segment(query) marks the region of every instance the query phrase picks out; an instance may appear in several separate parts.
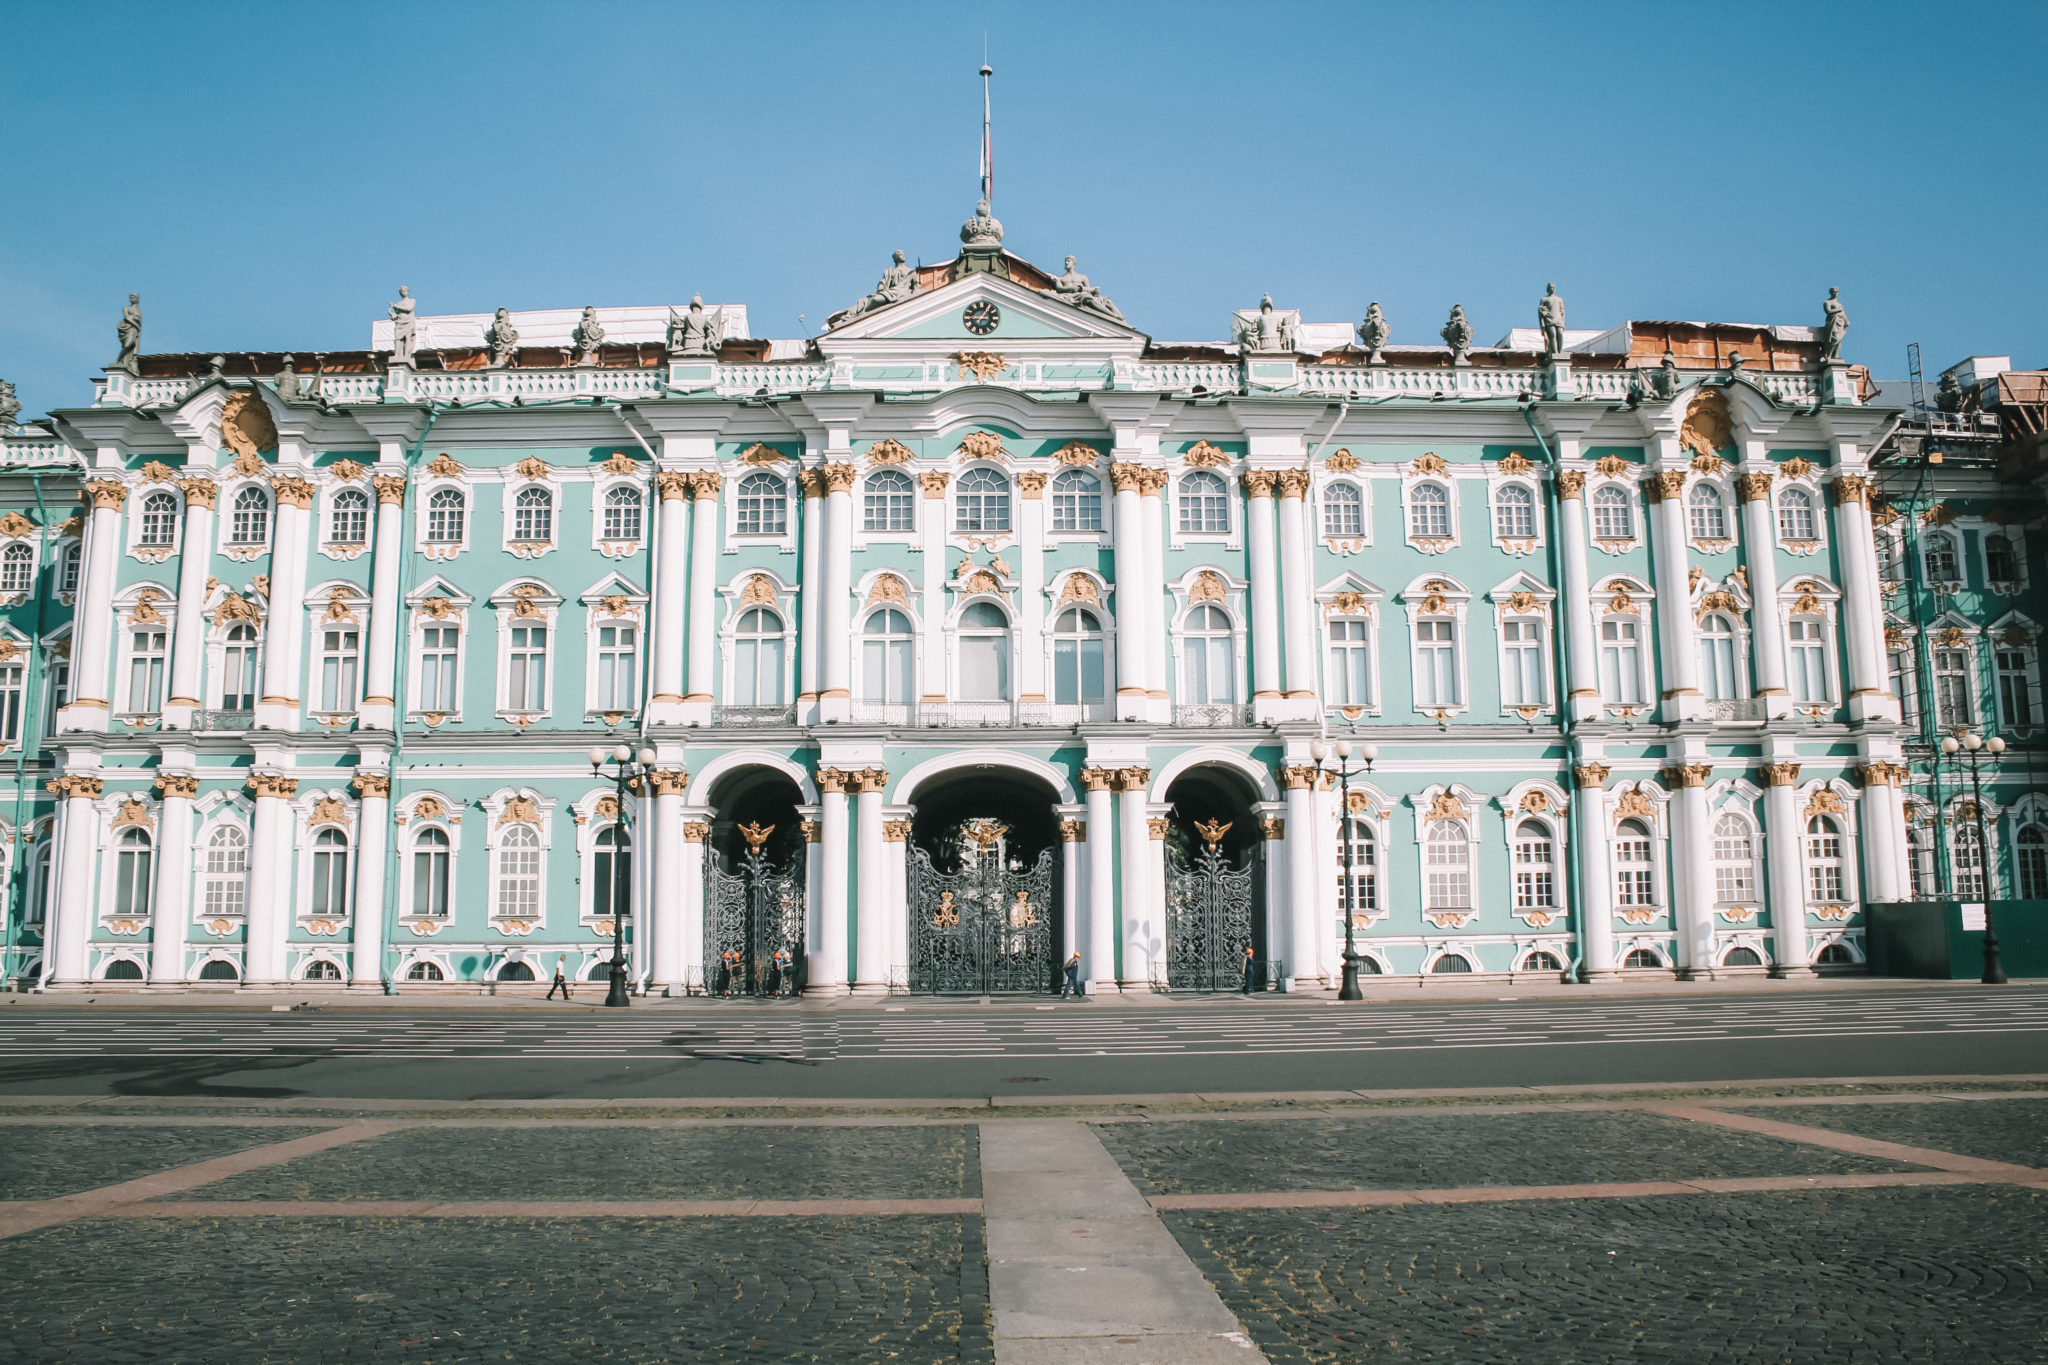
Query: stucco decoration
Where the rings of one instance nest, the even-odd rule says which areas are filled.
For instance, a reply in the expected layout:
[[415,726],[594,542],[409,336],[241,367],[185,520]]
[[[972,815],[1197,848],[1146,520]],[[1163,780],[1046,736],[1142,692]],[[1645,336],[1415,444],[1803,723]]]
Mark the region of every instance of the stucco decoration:
[[546,462],[535,456],[530,456],[520,460],[515,467],[518,474],[523,478],[536,481],[547,479],[549,472],[549,467]]
[[536,619],[542,617],[544,613],[537,600],[546,595],[547,590],[539,584],[527,583],[518,585],[512,589],[513,604],[512,617],[522,619]]
[[138,593],[134,600],[130,616],[131,622],[139,624],[164,624],[165,618],[157,609],[156,602],[168,600],[168,595],[154,588],[145,588]]
[[321,618],[323,622],[336,623],[353,623],[358,621],[358,617],[353,608],[353,592],[349,587],[338,585],[328,593],[328,605]]
[[1631,468],[1630,462],[1618,455],[1607,455],[1595,462],[1595,471],[1605,477],[1615,478],[1625,476]]
[[1075,573],[1068,576],[1064,582],[1059,604],[1063,606],[1070,602],[1082,602],[1100,605],[1100,594],[1096,582],[1085,574]]
[[540,824],[540,815],[536,801],[530,797],[515,795],[507,799],[497,821],[500,826],[511,824]]
[[147,803],[139,798],[125,799],[110,824],[110,829],[119,829],[129,826],[139,827],[148,830],[154,828]]
[[1342,448],[1325,458],[1324,465],[1327,470],[1338,473],[1349,473],[1358,469],[1362,462],[1347,449]]
[[1427,452],[1414,461],[1411,467],[1411,473],[1418,476],[1432,474],[1441,475],[1448,472],[1448,465],[1441,457],[1432,452]]
[[365,473],[365,467],[357,462],[349,459],[342,459],[329,466],[328,471],[331,478],[337,482],[348,483],[360,481]]
[[1460,303],[1453,306],[1446,325],[1440,330],[1440,335],[1452,353],[1452,365],[1457,366],[1469,365],[1469,352],[1475,333]]
[[909,598],[907,586],[903,579],[893,574],[883,574],[873,581],[866,604],[871,607],[881,604],[893,604],[908,605]]
[[1655,806],[1648,794],[1637,788],[1631,788],[1619,793],[1612,812],[1617,821],[1630,818],[1654,818]]
[[1533,463],[1519,450],[1511,450],[1498,464],[1499,473],[1511,475],[1526,475],[1534,469]]
[[747,447],[736,457],[739,463],[759,467],[773,467],[785,462],[789,457],[770,446],[757,442]]
[[444,452],[439,454],[425,466],[426,472],[436,477],[453,478],[460,478],[465,472],[462,466],[449,455]]
[[1788,479],[1805,479],[1813,473],[1814,465],[1802,457],[1796,456],[1780,464],[1778,472]]
[[1205,570],[1198,575],[1191,586],[1189,597],[1190,602],[1200,602],[1211,601],[1220,603],[1224,601],[1226,596],[1226,586],[1222,577],[1215,572]]
[[221,445],[241,456],[252,457],[265,450],[274,450],[278,444],[278,434],[266,406],[253,391],[244,390],[231,394],[221,409]]
[[145,463],[139,471],[143,482],[168,482],[175,476],[171,467],[159,461],[152,460]]
[[1008,453],[1000,437],[986,431],[972,431],[963,436],[957,453],[971,459],[998,460],[1006,457]]
[[873,443],[867,451],[868,458],[874,463],[888,465],[904,463],[914,458],[913,452],[905,445],[893,438],[886,437]]
[[944,499],[950,476],[945,470],[931,470],[921,473],[918,477],[923,496],[927,500],[939,500]]
[[1823,786],[1815,789],[1809,798],[1803,813],[1805,819],[1810,820],[1821,815],[1847,815],[1846,807],[1840,796],[1830,788]]
[[984,569],[971,572],[960,585],[959,591],[966,595],[989,594],[1000,594],[1000,585],[993,574]]
[[987,382],[1008,367],[1008,361],[1002,354],[985,352],[961,352],[954,356],[962,371],[973,374],[978,382]]
[[257,624],[260,620],[259,610],[251,600],[238,594],[227,593],[215,607],[214,618],[216,628],[237,620]]
[[1423,819],[1426,824],[1453,820],[1464,820],[1469,818],[1469,812],[1463,803],[1452,792],[1444,791],[1437,794],[1424,814]]
[[307,817],[308,829],[323,825],[337,825],[345,827],[350,823],[346,805],[341,799],[329,796],[320,798],[313,806]]
[[1224,452],[1206,440],[1200,440],[1186,452],[1183,458],[1187,464],[1200,467],[1214,467],[1228,464],[1231,458]]
[[447,619],[457,612],[453,600],[439,595],[423,599],[418,606],[419,613],[429,618],[438,620]]
[[635,474],[640,466],[627,452],[620,450],[613,453],[598,467],[607,473],[620,476]]
[[1101,460],[1101,454],[1093,445],[1080,441],[1070,441],[1053,453],[1052,457],[1058,464],[1076,466],[1093,466]]
[[1326,609],[1326,616],[1356,616],[1366,614],[1366,601],[1363,594],[1355,591],[1342,591],[1333,596]]
[[1701,389],[1695,392],[1679,430],[1679,441],[1682,448],[1704,456],[1713,456],[1733,444],[1733,424],[1725,392],[1719,389]]
[[757,573],[751,576],[743,587],[741,597],[741,606],[765,605],[772,606],[776,603],[777,597],[774,581],[765,575]]

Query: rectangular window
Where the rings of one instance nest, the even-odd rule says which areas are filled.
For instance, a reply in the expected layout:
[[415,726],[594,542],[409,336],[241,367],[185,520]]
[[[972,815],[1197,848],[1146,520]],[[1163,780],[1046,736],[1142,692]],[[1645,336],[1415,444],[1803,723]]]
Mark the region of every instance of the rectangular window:
[[637,651],[637,629],[631,626],[608,625],[597,628],[597,695],[592,709],[600,711],[630,711],[637,707],[636,673]]
[[[1055,640],[1054,667],[1054,703],[1061,705],[1084,705],[1106,701],[1106,684],[1104,639],[1099,634]],[[1188,645],[1191,682],[1206,656],[1203,641],[1191,641]],[[1190,698],[1194,701],[1212,700],[1205,692]],[[1226,695],[1215,700],[1228,700],[1226,681]],[[1224,644],[1227,657],[1227,640]]]
[[0,738],[10,745],[20,738],[22,710],[25,692],[25,666],[19,662],[0,665]]
[[1555,907],[1554,869],[1551,860],[1552,845],[1548,839],[1518,839],[1515,845],[1515,905],[1518,910],[1537,909],[1551,909]]
[[359,653],[359,634],[356,630],[329,629],[322,631],[320,710],[327,713],[343,713],[354,709],[357,697],[356,688]]
[[1788,623],[1789,661],[1793,697],[1796,702],[1811,704],[1827,701],[1828,697],[1822,622],[1815,620],[1795,618]]
[[1633,618],[1609,617],[1601,622],[1600,680],[1602,693],[1608,703],[1614,705],[1641,705],[1643,700],[1639,623]]
[[1421,708],[1457,705],[1458,697],[1454,621],[1446,620],[1424,620],[1417,625],[1417,703]]
[[2003,648],[1996,652],[1995,659],[2002,721],[2008,727],[2029,727],[2032,723],[2031,689],[2026,654],[2021,649]]
[[1917,729],[1920,723],[1917,669],[1913,651],[1909,649],[1895,649],[1888,652],[1889,681],[1891,693],[1900,702],[1903,723],[1909,727]]
[[69,702],[70,680],[70,660],[53,658],[48,665],[48,700],[45,721],[46,734],[55,734],[57,714]]
[[1830,831],[1809,834],[1807,842],[1809,859],[1808,874],[1809,901],[1818,904],[1837,904],[1845,901],[1841,839],[1838,833]]
[[863,700],[885,705],[908,705],[916,700],[913,684],[914,642],[908,638],[871,638],[863,641]]
[[1937,649],[1934,654],[1937,721],[1943,728],[1974,724],[1974,706],[1969,674],[1971,660],[1968,651],[1960,649]]
[[538,711],[546,709],[547,628],[536,626],[512,627],[505,709],[513,711]]
[[1471,907],[1469,848],[1461,831],[1452,836],[1433,835],[1426,845],[1426,895],[1429,909],[1458,909]]
[[982,636],[962,634],[959,641],[960,699],[967,701],[1000,701],[1008,699],[1008,671],[1009,655],[1007,634]]
[[421,712],[451,713],[457,710],[457,667],[459,648],[459,631],[454,625],[422,628],[420,635],[420,683],[418,696],[414,709]]
[[1751,843],[1747,834],[1717,829],[1713,841],[1715,869],[1716,903],[1726,905],[1749,903],[1755,899]]
[[1541,623],[1534,620],[1509,620],[1502,623],[1504,656],[1503,696],[1506,706],[1540,706],[1545,702],[1544,672],[1542,664]]
[[1616,869],[1616,902],[1619,907],[1648,907],[1655,904],[1652,853],[1652,841],[1646,838],[1622,837],[1614,842]]
[[[1356,821],[1348,822],[1349,844],[1349,868],[1346,867],[1346,850],[1341,838],[1337,852],[1339,883],[1338,926],[1342,929],[1346,904],[1356,919],[1355,928],[1369,927],[1369,915],[1377,910],[1376,844],[1367,828]],[[1347,869],[1350,878],[1349,897],[1347,902],[1345,880]]]
[[142,629],[133,632],[131,638],[131,666],[128,707],[131,712],[146,714],[160,712],[166,659],[167,633],[160,629]]
[[1336,619],[1329,622],[1329,666],[1326,681],[1328,704],[1335,706],[1369,707],[1372,703],[1370,687],[1370,643],[1369,622],[1359,619]]

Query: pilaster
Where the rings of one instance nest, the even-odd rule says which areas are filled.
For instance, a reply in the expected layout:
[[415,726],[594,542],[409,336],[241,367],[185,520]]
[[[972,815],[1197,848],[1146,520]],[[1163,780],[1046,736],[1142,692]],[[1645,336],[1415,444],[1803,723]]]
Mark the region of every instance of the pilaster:
[[389,772],[359,770],[351,783],[357,791],[359,825],[357,834],[350,988],[363,991],[382,990],[387,927],[386,910],[386,845],[391,836],[390,779]]
[[[152,897],[151,952],[149,980],[152,985],[176,986],[183,983],[186,928],[191,919],[188,894],[191,883],[192,843],[192,802],[197,793],[198,779],[194,774],[160,770],[154,784],[160,796],[156,816],[156,882]],[[188,754],[177,756],[189,762]]]

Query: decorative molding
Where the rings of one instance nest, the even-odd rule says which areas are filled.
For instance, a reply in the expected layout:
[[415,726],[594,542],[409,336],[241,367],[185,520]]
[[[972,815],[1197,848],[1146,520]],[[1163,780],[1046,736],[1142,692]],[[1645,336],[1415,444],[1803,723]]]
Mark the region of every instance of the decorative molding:
[[1616,801],[1613,814],[1617,822],[1623,819],[1634,818],[1653,819],[1655,814],[1654,804],[1648,794],[1637,788],[1632,788],[1620,793]]
[[153,830],[154,826],[147,803],[138,797],[130,797],[124,800],[110,824],[110,830],[116,830],[130,826],[138,827],[147,830]]
[[1579,499],[1582,495],[1586,476],[1582,471],[1562,470],[1556,474],[1556,485],[1560,498],[1566,500]]
[[778,466],[790,457],[764,443],[756,442],[740,452],[736,458],[739,463],[757,467],[771,467]]
[[1189,595],[1189,602],[1214,602],[1221,603],[1226,600],[1226,584],[1221,575],[1212,570],[1203,570],[1195,578],[1190,588]]
[[309,830],[320,825],[339,825],[345,827],[350,824],[346,805],[341,799],[329,796],[319,799],[309,812],[306,823]]
[[1101,461],[1101,453],[1097,448],[1083,441],[1076,440],[1068,442],[1052,454],[1052,459],[1057,463],[1071,466],[1092,467]]
[[1779,466],[1779,472],[1789,479],[1805,479],[1812,473],[1815,465],[1802,457],[1795,456]]
[[534,798],[514,794],[505,801],[497,822],[500,827],[512,824],[529,824],[539,826],[542,822],[537,803]]
[[932,470],[921,473],[918,477],[923,496],[927,500],[944,499],[951,474],[942,470]]
[[906,446],[892,437],[885,437],[873,443],[866,453],[869,460],[876,464],[891,465],[904,463],[914,458],[913,452]]
[[1442,458],[1433,452],[1426,452],[1411,464],[1411,475],[1443,475],[1448,473],[1448,465]]
[[1679,430],[1679,443],[1682,448],[1711,457],[1733,443],[1733,423],[1726,395],[1721,390],[1703,388],[1695,391]]
[[1469,811],[1455,795],[1447,790],[1437,794],[1424,814],[1423,819],[1426,824],[1454,820],[1461,821],[1469,818]]
[[464,468],[445,452],[441,452],[425,466],[426,472],[433,476],[447,478],[461,478],[464,474]]
[[[1187,464],[1200,467],[1215,467],[1229,464],[1231,457],[1203,438],[1183,454],[1183,459]],[[1348,456],[1348,452],[1341,451],[1338,453]]]
[[240,390],[228,396],[220,412],[221,444],[243,457],[256,457],[260,451],[276,449],[278,445],[278,434],[266,406],[252,390]]
[[893,573],[882,573],[871,584],[866,606],[871,607],[885,603],[909,606],[909,593],[905,580]]
[[1631,462],[1617,455],[1607,455],[1595,462],[1595,470],[1604,477],[1617,478],[1625,476],[1631,469]]
[[972,373],[978,382],[985,383],[1008,367],[1008,362],[1004,356],[998,353],[980,352],[960,352],[953,356],[963,372]]
[[1042,500],[1043,490],[1049,476],[1045,471],[1019,471],[1016,478],[1022,500],[1031,501]]
[[1804,809],[1802,818],[1809,821],[1820,815],[1833,815],[1846,816],[1847,812],[1846,807],[1841,797],[1829,787],[1821,786],[1813,791]]
[[617,450],[597,467],[610,475],[625,476],[636,474],[639,469],[639,463],[625,450]]

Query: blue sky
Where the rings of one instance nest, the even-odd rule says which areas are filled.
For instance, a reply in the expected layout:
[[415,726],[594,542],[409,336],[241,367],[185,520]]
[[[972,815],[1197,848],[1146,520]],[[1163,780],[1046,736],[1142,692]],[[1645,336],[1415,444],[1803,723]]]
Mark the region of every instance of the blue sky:
[[1452,303],[1464,303],[1484,341],[1532,320],[1545,280],[1557,280],[1574,328],[1665,318],[1812,323],[1828,286],[1840,285],[1853,323],[1846,351],[1884,376],[1903,373],[1906,343],[1923,342],[1930,371],[1972,352],[2048,365],[2048,84],[2040,77],[2048,4],[1138,4],[729,5],[76,4],[15,0],[0,85],[0,375],[16,380],[28,413],[85,402],[127,290],[143,292],[146,350],[357,349],[400,282],[431,312],[708,300],[746,302],[756,335],[791,335],[870,289],[895,246],[928,260],[950,257],[974,201],[983,33],[996,71],[997,209],[1016,253],[1048,266],[1070,251],[1138,325],[1160,339],[1226,336],[1228,312],[1267,291],[1313,320],[1356,319],[1377,298],[1401,340],[1431,341]]

